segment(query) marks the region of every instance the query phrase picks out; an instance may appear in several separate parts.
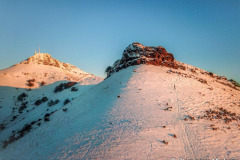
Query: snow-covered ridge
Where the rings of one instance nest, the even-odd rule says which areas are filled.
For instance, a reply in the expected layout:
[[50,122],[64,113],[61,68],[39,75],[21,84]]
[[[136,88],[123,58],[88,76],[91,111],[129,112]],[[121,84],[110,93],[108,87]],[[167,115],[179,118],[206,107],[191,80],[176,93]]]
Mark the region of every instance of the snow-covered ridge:
[[[190,72],[195,73],[191,78],[193,78],[203,83],[207,83],[207,80],[202,78],[196,74],[200,70],[199,74],[204,74],[209,75],[216,79],[219,83],[223,83],[224,85],[228,85],[235,89],[239,89],[240,85],[235,81],[231,79],[229,80],[224,76],[220,76],[212,73],[193,66],[180,62],[174,59],[174,57],[172,53],[167,52],[165,48],[161,46],[153,47],[155,46],[144,46],[143,44],[136,42],[135,42],[131,44],[123,51],[122,58],[118,60],[113,63],[113,66],[108,66],[105,71],[107,73],[107,77],[110,77],[113,73],[117,72],[122,69],[126,68],[130,66],[138,65],[142,64],[159,66],[163,66],[175,69],[179,69],[185,71],[185,70],[189,70]],[[223,80],[225,82],[220,82],[219,80]],[[181,74],[181,71],[179,71],[178,74]]]
[[[8,111],[9,116],[4,119],[5,128],[0,133],[0,141],[7,143],[4,148],[4,143],[0,144],[0,156],[4,159],[13,159],[18,156],[22,159],[174,159],[224,159],[239,159],[240,155],[238,143],[239,139],[240,106],[239,95],[240,91],[224,84],[228,82],[226,78],[217,79],[217,75],[206,72],[198,68],[185,64],[185,70],[171,68],[163,66],[145,65],[131,66],[112,75],[101,83],[94,86],[83,86],[76,84],[72,87],[78,87],[78,92],[70,88],[54,93],[54,88],[60,85],[58,83],[30,91],[23,89],[18,89],[15,97],[7,88],[2,91],[5,98],[0,100],[1,113]],[[22,103],[29,102],[24,110],[20,110],[22,105],[18,97],[23,91],[28,95]],[[16,102],[17,109],[11,108],[4,104],[12,99],[11,107]],[[47,105],[52,100],[60,100],[56,105]],[[40,104],[36,103],[46,97],[50,100]],[[205,79],[208,83],[201,83],[197,78]],[[24,136],[19,138],[19,134]],[[70,102],[66,103],[67,98]]]
[[[7,86],[23,88],[35,88],[39,87],[43,84],[47,85],[53,83],[57,81],[61,81],[65,80],[70,81],[81,82],[88,78],[96,79],[99,83],[103,79],[92,74],[86,72],[80,69],[73,65],[66,63],[61,62],[51,57],[51,55],[46,53],[36,53],[36,54],[17,64],[16,64],[9,68],[2,70],[0,70],[0,86]],[[29,85],[29,80],[33,80],[33,84]]]
[[[240,159],[239,144],[240,138],[239,134],[240,126],[240,102],[239,97],[240,89],[227,78],[175,60],[165,59],[169,54],[155,58],[151,56],[158,56],[159,52],[154,52],[157,47],[148,48],[136,42],[136,46],[130,45],[124,56],[128,60],[115,62],[111,76],[98,85],[96,76],[86,78],[79,83],[71,82],[58,82],[35,89],[30,89],[7,87],[0,87],[0,157],[4,159],[44,159],[225,159]],[[33,76],[37,76],[35,84],[43,77],[42,73],[47,73],[46,77],[56,80],[70,72],[55,66],[40,64],[32,64],[34,60],[26,64],[17,64],[12,70],[4,71],[8,76],[12,75],[16,76],[24,71],[18,78],[26,81]],[[146,61],[140,65],[134,65],[139,56]],[[138,51],[131,52],[138,49],[143,52],[139,54]],[[115,70],[120,65],[119,71]],[[127,68],[121,68],[121,64]],[[44,70],[44,72],[35,72]]]
[[67,63],[61,62],[51,57],[51,55],[47,53],[36,53],[36,54],[28,58],[28,59],[21,62],[19,63],[22,64],[39,64],[52,66],[63,69],[63,70],[70,71],[78,71],[80,73],[85,73],[85,74],[87,73],[79,69],[75,66]]

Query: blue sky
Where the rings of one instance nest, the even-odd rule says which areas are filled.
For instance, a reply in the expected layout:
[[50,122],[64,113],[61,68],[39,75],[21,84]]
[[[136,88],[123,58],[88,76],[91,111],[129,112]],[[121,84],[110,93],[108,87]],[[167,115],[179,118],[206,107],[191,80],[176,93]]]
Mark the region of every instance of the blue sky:
[[42,52],[47,52],[57,59],[75,65],[85,71],[104,77],[104,70],[108,65],[112,65],[114,61],[120,58],[124,49],[132,42],[139,42],[145,45],[158,46],[164,46],[169,52],[173,53],[176,59],[185,63],[222,75],[232,78],[240,82],[240,0],[168,0],[164,1],[156,0],[98,0],[94,1],[68,0],[64,1],[58,0],[26,0],[22,1],[14,0],[0,0],[0,69],[8,67],[32,55],[39,45]]

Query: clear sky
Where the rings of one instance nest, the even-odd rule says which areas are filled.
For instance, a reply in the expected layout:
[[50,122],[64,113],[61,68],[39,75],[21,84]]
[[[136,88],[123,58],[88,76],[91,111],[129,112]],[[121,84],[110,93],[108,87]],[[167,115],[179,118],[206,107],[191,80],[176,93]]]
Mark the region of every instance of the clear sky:
[[185,63],[222,75],[232,78],[240,82],[240,0],[167,0],[163,1],[159,0],[98,0],[95,1],[89,0],[26,0],[22,1],[16,0],[0,0],[0,69],[6,68],[27,58],[33,55],[35,49],[41,46],[41,51],[49,53],[55,58],[64,62],[70,63],[85,71],[104,77],[104,71],[107,66],[113,64],[115,60],[121,58],[123,50],[132,42],[139,42],[145,45],[158,46],[162,46],[166,48],[168,52],[173,53],[176,59]]

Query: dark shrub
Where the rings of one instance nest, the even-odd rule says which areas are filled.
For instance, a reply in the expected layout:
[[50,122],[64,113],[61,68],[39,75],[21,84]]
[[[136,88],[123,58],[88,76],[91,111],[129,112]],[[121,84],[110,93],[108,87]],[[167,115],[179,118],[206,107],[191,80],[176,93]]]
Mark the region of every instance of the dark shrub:
[[40,84],[40,86],[42,86],[46,85],[46,82],[42,81]]
[[46,113],[44,117],[49,117],[51,115],[48,113]]
[[26,84],[28,85],[26,86],[33,87],[34,85],[34,83],[30,82]]
[[16,115],[12,117],[12,121],[13,121],[18,117]]
[[45,113],[44,120],[45,122],[50,121],[49,116],[52,114],[47,113],[46,115]]
[[35,105],[39,106],[42,102],[42,100],[38,99],[40,100],[35,101]]
[[61,84],[55,87],[54,93],[61,92],[64,88],[64,86],[62,82]]
[[234,80],[232,79],[228,80],[234,85],[237,87],[240,87],[240,84]]
[[72,87],[74,85],[78,83],[76,82],[68,82],[66,83],[65,84],[65,89]]
[[44,120],[46,122],[50,121],[49,117],[45,117]]
[[49,108],[51,106],[53,106],[59,103],[59,102],[58,98],[57,100],[50,100],[48,103]]
[[28,83],[35,82],[35,79],[34,78],[32,79],[27,80]]
[[32,120],[31,125],[33,125],[38,121],[33,121]]
[[113,67],[112,66],[109,66],[105,69],[105,73],[107,73],[107,77],[109,77],[113,69]]
[[64,101],[64,105],[68,104],[70,101],[71,100],[67,99]]
[[29,79],[28,81],[27,79],[27,84],[26,85],[30,87],[34,86],[35,79]]
[[21,113],[22,113],[22,112],[26,107],[27,109],[27,106],[28,102],[22,102],[21,106],[19,108],[18,112]]
[[65,112],[69,109],[66,108],[61,109]]
[[7,147],[8,145],[9,144],[17,140],[18,139],[20,138],[16,137],[14,136],[16,135],[11,135],[7,140],[3,141],[3,148],[2,146],[3,149]]
[[78,88],[74,87],[73,88],[72,86],[71,91],[76,92],[74,91],[78,91]]
[[69,82],[65,83],[62,83],[59,85],[55,87],[54,93],[60,92],[64,90],[65,89],[67,89],[71,87],[77,83],[78,82]]
[[32,129],[32,125],[31,124],[27,124],[19,131],[18,132],[20,137],[22,137]]
[[18,101],[23,101],[25,97],[27,97],[29,96],[25,93],[23,93],[18,96]]
[[4,130],[5,128],[5,124],[0,124],[0,130]]
[[48,98],[47,97],[43,97],[42,100],[44,102],[48,101]]
[[207,73],[211,76],[213,76],[213,73],[211,72]]
[[196,73],[196,71],[194,69],[190,68],[190,70],[192,73]]

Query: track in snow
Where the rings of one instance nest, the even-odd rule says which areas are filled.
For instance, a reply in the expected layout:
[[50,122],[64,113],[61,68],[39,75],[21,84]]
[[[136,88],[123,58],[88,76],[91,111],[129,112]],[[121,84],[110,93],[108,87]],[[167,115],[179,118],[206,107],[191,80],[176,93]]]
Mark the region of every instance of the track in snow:
[[[175,106],[177,106],[177,108],[173,110],[175,111],[174,115],[176,115],[175,121],[176,119],[176,125],[179,137],[182,141],[184,143],[185,157],[183,158],[190,158],[192,159],[199,158],[199,157],[196,152],[196,148],[195,143],[193,145],[193,141],[197,141],[196,140],[193,136],[195,133],[192,131],[190,129],[185,123],[183,123],[182,117],[184,116],[182,112],[181,113],[181,108],[179,104],[178,94],[177,89],[175,83],[174,85],[174,89],[176,97],[175,100]],[[178,158],[182,158],[184,157],[180,157]],[[177,111],[175,110],[177,109]]]

